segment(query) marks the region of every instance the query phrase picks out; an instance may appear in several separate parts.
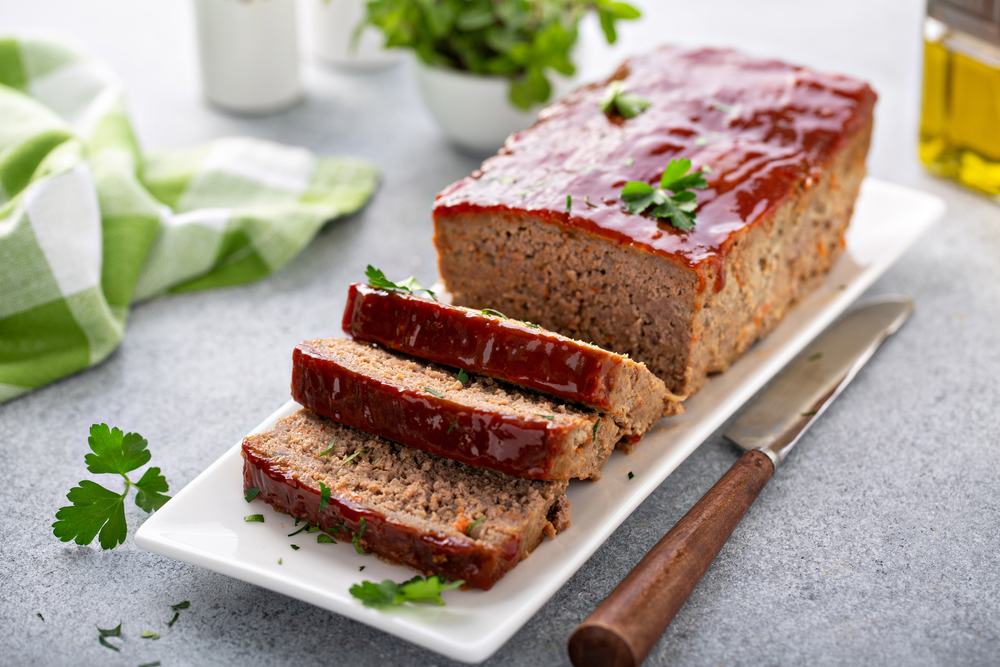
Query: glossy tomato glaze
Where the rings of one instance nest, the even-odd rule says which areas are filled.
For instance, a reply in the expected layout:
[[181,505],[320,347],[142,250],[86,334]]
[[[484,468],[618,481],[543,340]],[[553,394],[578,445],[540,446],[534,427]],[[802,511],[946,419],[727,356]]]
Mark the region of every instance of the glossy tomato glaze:
[[610,372],[616,364],[615,355],[557,334],[530,327],[523,323],[408,295],[384,291],[366,285],[354,284],[350,286],[343,322],[344,331],[355,338],[380,343],[389,348],[435,362],[486,375],[545,392],[566,399],[605,409],[613,407],[609,396],[613,387]]
[[521,477],[545,480],[564,479],[568,476],[555,466],[572,427],[553,420],[533,416],[524,418],[488,409],[475,409],[429,393],[383,382],[351,370],[306,342],[298,345],[293,353],[292,397],[302,405],[338,422],[420,450],[472,465],[491,469]]
[[[736,233],[771,214],[801,188],[813,185],[853,134],[869,121],[876,96],[866,83],[843,76],[820,73],[775,61],[754,59],[731,50],[704,49],[691,51],[666,47],[626,62],[612,78],[624,80],[627,90],[652,102],[646,111],[630,119],[607,115],[598,109],[607,84],[588,85],[542,111],[538,124],[510,137],[497,155],[487,160],[478,171],[440,192],[434,207],[435,218],[478,212],[511,212],[581,229],[606,238],[670,258],[698,270],[710,263],[720,268]],[[627,181],[642,181],[659,187],[659,179],[671,159],[688,157],[696,170],[708,165],[708,189],[699,191],[696,229],[685,232],[647,215],[631,215],[624,209],[619,193]],[[566,212],[567,195],[573,197],[570,213]]]
[[[433,572],[452,580],[463,580],[470,586],[487,590],[517,563],[520,541],[515,535],[500,545],[438,533],[422,532],[393,520],[346,498],[333,494],[326,508],[319,510],[320,490],[303,484],[294,476],[281,467],[280,462],[258,454],[247,439],[242,446],[244,462],[244,489],[260,489],[259,497],[280,512],[319,525],[341,540],[349,540],[361,531],[360,520],[365,519],[365,531],[359,542],[385,559],[405,564],[426,573]],[[335,530],[334,526],[345,526],[352,534]]]

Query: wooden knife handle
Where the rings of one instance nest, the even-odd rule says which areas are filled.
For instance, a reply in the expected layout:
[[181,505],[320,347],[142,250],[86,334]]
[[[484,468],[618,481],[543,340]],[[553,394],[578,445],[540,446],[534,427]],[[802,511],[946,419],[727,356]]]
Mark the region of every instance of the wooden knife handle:
[[647,554],[615,589],[576,629],[569,639],[570,658],[575,667],[638,667],[690,595],[762,489],[773,475],[774,468],[767,455],[759,451],[751,451],[744,454],[725,474]]

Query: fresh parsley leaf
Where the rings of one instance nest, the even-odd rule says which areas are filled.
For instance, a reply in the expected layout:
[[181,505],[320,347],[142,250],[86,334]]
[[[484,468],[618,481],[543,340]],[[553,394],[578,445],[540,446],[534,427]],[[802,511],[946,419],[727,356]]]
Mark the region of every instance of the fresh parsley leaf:
[[444,398],[443,394],[431,388],[424,386],[423,389],[424,390],[429,393],[439,398]]
[[535,416],[545,419],[550,421],[555,419],[555,417],[550,415],[546,415],[535,413],[534,417]]
[[358,585],[353,585],[349,590],[351,595],[361,600],[365,606],[374,607],[386,607],[402,603],[396,601],[396,596],[401,592],[401,586],[390,580],[385,580],[379,584],[367,580]]
[[593,208],[598,208],[598,205],[594,204],[589,201],[589,196],[585,196],[584,201],[587,206]]
[[311,524],[308,522],[305,524],[300,528],[292,533],[287,535],[289,537],[296,535],[300,533],[309,529]]
[[124,542],[127,532],[124,510],[125,494],[117,494],[89,480],[80,481],[80,486],[72,488],[66,496],[73,506],[60,508],[55,515],[57,520],[53,525],[54,535],[64,542],[73,540],[80,545],[90,544],[99,532],[101,548],[111,549]]
[[147,441],[136,433],[125,434],[117,428],[111,429],[105,424],[95,424],[91,426],[88,442],[94,453],[85,455],[85,461],[90,472],[95,474],[110,473],[125,474],[145,464],[150,460],[151,454],[147,448]]
[[45,619],[44,619],[43,615],[39,612],[40,613],[36,613],[36,616],[44,622]]
[[172,618],[168,623],[167,621],[167,627],[172,627],[175,622],[179,619],[179,612],[175,612]]
[[817,352],[807,358],[807,361],[811,362],[814,361],[818,360],[823,357],[821,352]]
[[99,643],[104,646],[117,652],[121,651],[120,647],[114,645],[108,642],[104,636],[99,636]]
[[188,609],[190,606],[190,601],[183,601],[175,605],[171,605],[171,610],[178,611]]
[[317,543],[323,544],[324,543],[334,543],[335,539],[331,536],[325,533],[320,533],[317,537]]
[[457,424],[457,420],[450,425],[446,432],[446,435],[451,433],[451,432]]
[[249,515],[244,517],[244,521],[248,523],[258,522],[263,523],[265,522],[263,514],[255,514]]
[[244,491],[245,499],[248,503],[255,499],[260,492],[259,488],[253,487],[255,488],[245,489]]
[[486,516],[478,518],[466,528],[465,532],[467,535],[471,535],[471,532],[474,527],[485,520]]
[[633,472],[629,471],[628,474],[628,479],[630,480],[634,478],[634,476]]
[[321,480],[319,483],[321,491],[320,497],[320,501],[318,511],[321,512],[330,504],[331,489],[325,485]]
[[102,629],[98,628],[99,633],[101,637],[119,637],[121,634],[121,621],[116,628],[110,629]]
[[158,640],[161,636],[151,631],[143,631],[140,636],[142,638],[154,640]]
[[117,652],[120,652],[121,648],[107,641],[107,637],[121,637],[121,623],[119,623],[117,627],[112,629],[104,629],[98,628],[99,636],[99,643],[104,646]]
[[488,308],[484,308],[481,312],[484,316],[488,316],[493,315],[504,319],[508,319],[506,315],[505,315],[499,311],[492,309]]
[[661,177],[660,189],[655,189],[647,183],[635,181],[627,182],[620,194],[629,212],[640,215],[652,206],[652,215],[669,220],[674,227],[684,230],[692,230],[695,225],[696,194],[689,189],[704,189],[708,185],[700,171],[687,173],[692,164],[686,157],[671,161]]
[[365,449],[363,450],[359,450],[349,456],[343,460],[341,464],[342,466],[346,464],[352,460],[359,455],[365,453],[369,453],[369,450]]
[[336,438],[335,438],[331,440],[329,448],[323,452],[322,452],[317,456],[325,456],[327,455],[334,449],[336,441]]
[[816,415],[818,411],[814,410],[815,411],[812,411],[800,413],[800,416],[807,416],[807,417]]
[[595,422],[593,430],[593,437],[592,441],[596,443],[596,438],[598,430],[599,425],[601,420],[599,419]]
[[359,567],[359,572],[363,571],[364,570],[366,566],[364,565],[363,565]]
[[571,195],[567,195],[566,200],[566,205],[565,212],[566,214],[570,214],[572,205],[572,199]]
[[366,529],[366,520],[362,516],[360,523],[359,532],[354,535],[352,541],[357,552],[361,555],[370,555],[363,550],[359,542],[360,539],[363,535]]
[[283,559],[279,557],[278,562],[279,565],[282,565],[283,563]]
[[438,576],[433,575],[425,579],[418,576],[400,584],[388,579],[378,583],[367,581],[352,586],[349,591],[351,595],[361,600],[364,605],[370,607],[382,608],[399,605],[407,602],[420,603],[445,604],[440,595],[444,591],[456,588],[465,583],[461,580],[444,584]]
[[470,379],[468,374],[462,369],[460,369],[458,374],[457,379],[460,383],[464,385],[468,383]]
[[170,498],[164,492],[170,490],[158,467],[148,468],[138,482],[132,482],[126,474],[147,463],[151,456],[147,448],[147,441],[138,434],[109,428],[106,424],[96,424],[91,427],[88,442],[93,453],[87,454],[85,460],[88,471],[95,474],[120,474],[125,483],[125,490],[120,495],[92,481],[83,480],[66,495],[72,506],[60,508],[52,525],[54,535],[64,542],[74,541],[80,545],[90,544],[98,535],[102,549],[111,549],[125,541],[127,529],[124,511],[124,503],[130,488],[136,487],[135,504],[148,513],[158,509]]
[[162,662],[157,660],[157,661],[146,663],[141,664],[137,667],[160,667]]
[[289,546],[294,550],[299,550],[300,548],[298,545],[292,544]]
[[371,286],[374,287],[391,291],[400,291],[415,294],[418,292],[425,292],[435,300],[437,300],[434,292],[424,287],[413,277],[408,278],[402,282],[396,283],[388,280],[383,272],[368,264],[366,271],[366,276]]
[[135,504],[148,513],[161,508],[170,498],[162,493],[169,490],[165,477],[161,475],[159,467],[152,467],[147,469],[139,481],[133,484],[137,490]]
[[625,83],[617,79],[609,85],[606,93],[599,104],[600,110],[609,115],[618,115],[624,118],[632,118],[640,114],[651,105],[650,101],[636,94],[626,92]]

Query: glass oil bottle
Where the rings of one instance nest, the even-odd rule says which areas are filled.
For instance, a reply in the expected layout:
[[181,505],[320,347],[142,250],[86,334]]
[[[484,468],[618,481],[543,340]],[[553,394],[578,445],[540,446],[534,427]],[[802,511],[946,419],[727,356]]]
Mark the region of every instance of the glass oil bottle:
[[1000,0],[928,0],[924,31],[924,80],[919,149],[920,159],[931,172],[956,180],[1000,201]]

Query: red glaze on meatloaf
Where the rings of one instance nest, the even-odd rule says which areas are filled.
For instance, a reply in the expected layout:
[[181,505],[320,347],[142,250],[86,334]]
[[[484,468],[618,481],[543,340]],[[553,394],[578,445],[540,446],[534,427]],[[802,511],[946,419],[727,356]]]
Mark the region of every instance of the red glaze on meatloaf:
[[[864,82],[725,50],[664,48],[626,61],[608,81],[583,87],[542,111],[535,126],[510,137],[503,148],[469,176],[442,191],[433,211],[440,275],[458,305],[495,308],[514,317],[630,355],[663,379],[671,392],[686,395],[699,388],[708,372],[721,371],[780,320],[789,306],[815,286],[844,247],[844,235],[863,176],[876,95]],[[619,195],[628,180],[657,185],[670,160],[685,157],[706,173],[708,188],[697,192],[696,227],[686,232],[648,214],[629,214]],[[602,112],[599,105],[614,80],[652,103],[643,113],[628,119]]]
[[475,373],[479,373],[590,406],[613,417],[627,434],[643,434],[663,413],[674,414],[679,410],[678,397],[669,395],[663,383],[642,365],[624,356],[543,329],[537,325],[507,318],[500,314],[455,306],[424,298],[382,290],[363,284],[354,284],[350,287],[343,320],[343,330],[355,338],[379,343],[400,352]]
[[[601,84],[588,85],[545,109],[534,127],[511,136],[499,154],[487,160],[478,171],[439,193],[432,213],[437,218],[483,209],[529,213],[560,225],[575,227],[679,261],[703,273],[706,265],[720,266],[739,230],[767,216],[796,194],[798,184],[817,178],[855,133],[870,121],[876,95],[866,83],[840,75],[821,73],[779,62],[754,59],[730,50],[665,48],[627,61],[611,79],[624,81],[628,91],[652,101],[649,109],[630,120],[604,114],[598,106],[607,89]],[[709,164],[708,189],[697,192],[697,225],[693,231],[685,232],[650,216],[628,214],[619,195],[627,180],[657,184],[670,159],[688,157],[696,170]],[[716,274],[716,291],[725,283],[725,272]],[[566,212],[566,196],[572,196],[572,211]]]
[[565,480],[573,477],[599,479],[601,469],[623,435],[616,423],[586,409],[570,405],[474,374],[463,384],[452,369],[390,351],[372,344],[346,339],[328,339],[302,342],[293,352],[292,397],[301,404],[336,421],[436,455],[522,477],[545,480]]
[[[569,525],[569,505],[564,493],[567,482],[540,482],[516,478],[429,455],[333,422],[306,409],[278,421],[272,431],[247,437],[242,444],[245,489],[260,489],[257,497],[282,512],[317,525],[340,540],[355,541],[357,546],[386,560],[486,590],[527,555],[547,536],[552,537]],[[329,502],[322,508],[321,482],[329,489]]]

